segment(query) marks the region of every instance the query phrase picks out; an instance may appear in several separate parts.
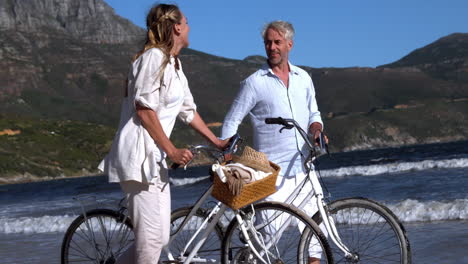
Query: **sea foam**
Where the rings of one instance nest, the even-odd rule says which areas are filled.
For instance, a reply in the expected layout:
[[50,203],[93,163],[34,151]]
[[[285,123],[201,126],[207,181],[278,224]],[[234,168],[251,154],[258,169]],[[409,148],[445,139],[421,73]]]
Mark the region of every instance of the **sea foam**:
[[388,205],[389,209],[397,215],[401,222],[427,222],[434,221],[457,220],[468,220],[468,199],[458,199],[448,202],[433,201],[421,202],[416,200],[408,199],[396,204]]
[[[420,201],[409,199],[397,203],[386,205],[399,219],[402,223],[417,222],[445,221],[452,220],[468,220],[468,199],[458,199],[450,201]],[[35,217],[0,218],[0,233],[4,234],[23,233],[27,234],[57,232],[64,233],[73,220],[78,216],[74,215],[59,215],[53,216],[45,215],[47,216]],[[226,224],[229,222],[225,219],[222,224]],[[228,215],[228,218],[232,218],[232,215]]]
[[209,176],[201,176],[203,177],[185,178],[171,178],[170,181],[174,186],[180,186],[184,185],[193,184],[204,180],[209,178]]
[[341,177],[355,175],[371,176],[375,175],[384,174],[396,173],[408,171],[418,171],[441,168],[463,168],[468,167],[468,158],[461,158],[459,159],[431,160],[427,160],[416,162],[399,162],[383,164],[342,167],[334,169],[324,170],[320,170],[321,176],[326,177]]
[[69,215],[60,215],[52,216],[47,215],[39,217],[31,217],[9,218],[0,218],[0,233],[6,234],[19,233],[24,233],[29,234],[38,233],[61,232],[65,232],[68,227],[71,223],[77,216]]

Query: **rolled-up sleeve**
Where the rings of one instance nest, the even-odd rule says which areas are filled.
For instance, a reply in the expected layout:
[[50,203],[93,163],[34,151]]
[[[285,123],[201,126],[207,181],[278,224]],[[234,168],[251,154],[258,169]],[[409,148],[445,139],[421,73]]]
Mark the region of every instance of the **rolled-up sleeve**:
[[255,91],[249,82],[247,80],[242,82],[241,81],[241,86],[238,94],[234,100],[228,113],[226,116],[222,126],[221,139],[226,139],[231,137],[237,132],[238,128],[242,121],[248,113],[252,110],[256,103],[256,98]]
[[180,120],[186,124],[187,124],[191,123],[195,115],[196,109],[197,108],[190,90],[188,85],[185,81],[184,88],[184,98],[181,110],[178,116]]
[[163,54],[159,51],[156,50],[144,53],[140,58],[139,62],[134,72],[136,73],[134,81],[135,97],[134,101],[140,105],[151,109],[156,111],[159,105],[160,87],[160,70],[162,62]]

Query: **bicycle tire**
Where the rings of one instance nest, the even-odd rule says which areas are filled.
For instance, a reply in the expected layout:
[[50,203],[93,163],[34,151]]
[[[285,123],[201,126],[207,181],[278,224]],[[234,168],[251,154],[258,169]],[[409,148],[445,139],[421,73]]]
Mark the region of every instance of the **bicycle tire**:
[[93,209],[77,217],[71,224],[67,230],[64,237],[61,250],[61,264],[78,263],[96,263],[111,264],[132,244],[134,239],[132,229],[133,228],[130,220],[119,212],[107,209]]
[[[333,263],[333,258],[331,250],[325,237],[321,232],[318,226],[304,213],[295,207],[290,205],[278,202],[263,202],[253,205],[253,211],[251,206],[246,207],[239,212],[246,221],[251,221],[255,223],[255,231],[260,233],[265,243],[272,243],[267,241],[275,240],[275,246],[268,250],[268,256],[270,263],[297,263],[304,264],[308,262],[309,251],[304,244],[300,244],[301,231],[298,226],[303,225],[302,231],[309,230],[309,238],[313,236],[314,240],[310,239],[309,241],[314,241],[318,247],[318,253],[321,254],[321,263]],[[233,219],[227,228],[223,241],[222,250],[222,264],[260,263],[247,245],[243,236],[239,229],[239,224],[237,220]],[[273,221],[267,221],[267,225],[263,220],[266,216]],[[286,230],[276,229],[280,223]],[[258,244],[253,246],[260,251],[261,248]],[[274,233],[273,239],[267,239]],[[249,230],[250,236],[254,234]],[[286,225],[284,221],[288,221]]]
[[[405,231],[404,227],[392,211],[385,206],[369,199],[358,197],[354,198],[347,198],[334,201],[328,205],[328,209],[329,213],[336,225],[338,233],[342,241],[351,251],[359,257],[359,261],[350,261],[345,258],[343,252],[336,247],[333,243],[330,243],[334,255],[335,263],[394,263],[411,264],[411,253],[410,244]],[[320,224],[322,220],[320,213],[316,213],[313,218],[316,223]]]
[[[176,260],[180,260],[181,255],[187,257],[190,253],[193,245],[197,243],[196,239],[183,255],[181,252],[199,226],[208,216],[208,212],[200,207],[190,221],[184,226],[189,228],[180,229],[180,225],[184,219],[188,216],[192,209],[192,207],[185,207],[174,210],[171,214],[171,238],[177,231],[178,233],[176,239],[172,241],[168,247],[162,251],[160,261],[160,263],[171,263],[168,256],[168,250]],[[219,223],[215,225],[214,232],[211,233],[203,245],[198,251],[195,259],[190,263],[197,263],[197,258],[200,261],[209,259],[209,262],[220,263],[220,253],[223,234],[223,228]],[[203,235],[204,229],[199,233]]]

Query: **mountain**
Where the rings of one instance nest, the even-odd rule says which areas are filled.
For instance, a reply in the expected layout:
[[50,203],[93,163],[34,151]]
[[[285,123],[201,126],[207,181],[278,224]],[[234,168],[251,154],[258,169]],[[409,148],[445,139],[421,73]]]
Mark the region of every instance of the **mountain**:
[[144,30],[116,15],[112,8],[102,1],[86,0],[7,0],[0,2],[0,90],[1,112],[39,117],[83,120],[95,122],[111,119],[115,122],[116,118],[108,116],[110,111],[115,116],[114,105],[107,104],[108,101],[117,102],[123,90],[115,91],[122,87],[130,59],[144,39]]
[[[132,56],[142,47],[145,31],[115,14],[114,10],[102,0],[3,0],[0,4],[0,131],[21,131],[21,134],[0,134],[0,149],[0,175],[8,170],[10,175],[27,163],[36,175],[54,174],[79,170],[69,165],[67,153],[72,149],[86,171],[92,171],[109,146],[118,121],[125,79]],[[374,68],[364,67],[342,68],[313,68],[302,66],[312,77],[316,88],[317,98],[331,143],[332,150],[339,151],[468,139],[468,80],[467,75],[468,33],[457,33],[442,38],[409,54],[396,62]],[[219,127],[239,87],[239,82],[255,71],[265,61],[265,57],[257,55],[238,60],[224,58],[185,48],[180,57],[199,111],[207,123],[212,123],[215,132],[219,134]],[[191,130],[177,122],[172,139],[180,146],[200,141]],[[251,141],[249,122],[245,120],[241,128],[242,135]],[[95,135],[101,142],[89,141],[89,135],[77,133],[81,130]],[[11,169],[12,157],[16,160],[25,160]],[[73,133],[93,144],[87,144],[68,133]],[[94,123],[97,129],[90,129]]]
[[448,80],[463,82],[468,82],[468,34],[460,33],[454,33],[444,37],[424,47],[417,49],[401,59],[393,63],[381,66],[380,67],[394,68],[409,67],[416,68],[431,75],[432,77]]
[[[129,21],[115,14],[114,10],[104,2],[96,0],[80,0],[76,1],[70,0],[6,0],[1,2],[0,11],[0,28],[3,30],[13,30],[25,33],[29,35],[41,35],[47,39],[47,35],[63,34],[85,43],[98,44],[117,44],[128,43],[132,44],[141,39],[144,31]],[[46,43],[38,46],[45,46]]]

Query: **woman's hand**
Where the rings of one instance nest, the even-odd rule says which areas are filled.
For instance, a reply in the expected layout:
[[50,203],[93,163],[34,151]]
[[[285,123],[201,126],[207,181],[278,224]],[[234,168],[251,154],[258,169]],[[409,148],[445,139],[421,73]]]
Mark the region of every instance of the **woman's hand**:
[[193,155],[191,151],[187,149],[176,149],[173,151],[170,152],[172,153],[168,153],[168,157],[175,163],[183,166],[187,164],[193,157]]
[[222,150],[226,149],[229,145],[230,138],[223,140],[222,140],[218,138],[217,141],[216,143],[215,141],[215,145],[218,149]]

